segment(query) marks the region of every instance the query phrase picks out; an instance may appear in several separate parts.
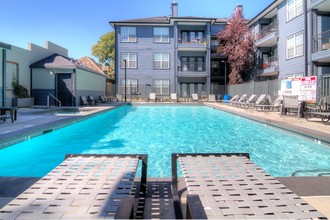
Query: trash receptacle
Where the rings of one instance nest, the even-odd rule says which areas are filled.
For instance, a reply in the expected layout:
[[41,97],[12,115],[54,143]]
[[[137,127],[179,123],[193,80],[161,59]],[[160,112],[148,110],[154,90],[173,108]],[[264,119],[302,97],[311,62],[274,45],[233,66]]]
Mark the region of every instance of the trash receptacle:
[[230,99],[230,96],[228,95],[224,95],[224,104],[228,104]]

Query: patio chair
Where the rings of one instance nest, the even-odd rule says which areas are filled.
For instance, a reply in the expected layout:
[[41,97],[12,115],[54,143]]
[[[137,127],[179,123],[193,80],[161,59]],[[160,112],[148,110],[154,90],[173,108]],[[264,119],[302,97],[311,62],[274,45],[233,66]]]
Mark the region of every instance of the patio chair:
[[192,99],[194,102],[198,102],[199,100],[198,94],[197,93],[193,93],[192,95]]
[[116,94],[116,99],[117,103],[118,101],[122,102],[123,100],[123,95],[121,94]]
[[286,113],[291,113],[292,111],[296,113],[297,113],[297,118],[299,118],[302,112],[301,106],[301,102],[298,100],[298,96],[296,95],[291,95],[287,96],[283,96],[283,100],[281,108],[281,112],[280,116],[288,114]]
[[211,102],[216,102],[216,98],[215,94],[209,94],[208,97],[208,101]]
[[177,93],[172,93],[171,92],[170,97],[171,102],[178,102]]
[[320,99],[320,101],[315,105],[317,106],[313,107],[306,105],[304,109],[304,115],[307,121],[310,121],[311,118],[320,118],[324,124],[330,124],[329,122],[330,120],[330,110],[328,107],[328,106],[330,102],[330,96],[325,96]]
[[248,94],[243,94],[238,100],[234,101],[230,101],[230,104],[234,106],[237,106],[241,104],[241,103],[246,101],[247,95]]
[[256,101],[256,105],[255,103],[254,107],[258,112],[258,110],[267,112],[270,111],[274,111],[274,109],[278,109],[276,110],[279,111],[282,105],[283,100],[283,96],[279,96],[272,102],[271,96],[270,95],[266,95],[268,96],[263,97],[262,101],[260,101],[259,105]]
[[109,99],[104,95],[100,95],[100,102],[103,103],[111,103],[111,99]]
[[12,124],[13,123],[15,123],[13,122],[17,120],[17,108],[15,107],[0,107],[0,120],[6,121],[6,119],[11,119]]
[[141,183],[137,191],[140,191],[140,196],[145,198],[146,188],[147,160],[147,155],[90,155],[77,154],[79,155],[67,155],[66,159],[58,166],[5,206],[0,209],[0,219],[95,219],[102,219],[117,218],[126,219],[134,216],[134,207],[135,199],[131,195],[134,188],[135,175],[138,167],[139,161],[142,161],[141,178]]
[[95,106],[99,104],[99,100],[94,99],[94,97],[90,95],[88,97],[88,101],[89,105],[94,105]]
[[149,96],[149,100],[147,101],[152,101],[156,102],[156,93],[150,93]]
[[247,100],[243,102],[238,104],[240,106],[238,107],[248,108],[253,102],[254,104],[254,101],[256,97],[255,93],[254,95],[253,93]]
[[232,102],[236,101],[241,97],[238,95],[236,95],[234,96],[228,100],[224,100],[222,101],[226,104],[230,104]]
[[186,216],[182,216],[180,209],[177,209],[177,218],[184,217],[188,218],[209,219],[213,218],[218,219],[245,219],[249,218],[254,219],[304,219],[323,218],[324,216],[306,202],[277,180],[268,174],[249,159],[249,154],[243,153],[232,154],[172,154],[172,187],[175,207],[179,206],[177,163],[179,161],[187,191],[187,200]]
[[84,106],[85,105],[89,105],[89,103],[86,97],[87,96],[80,96],[81,105]]

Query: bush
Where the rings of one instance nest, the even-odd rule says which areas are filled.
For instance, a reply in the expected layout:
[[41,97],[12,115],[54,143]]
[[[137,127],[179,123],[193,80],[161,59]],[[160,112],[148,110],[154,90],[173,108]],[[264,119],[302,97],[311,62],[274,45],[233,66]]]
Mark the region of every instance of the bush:
[[29,97],[28,92],[28,90],[23,86],[19,84],[17,80],[14,80],[12,84],[13,88],[13,92],[16,97],[19,98],[27,98]]

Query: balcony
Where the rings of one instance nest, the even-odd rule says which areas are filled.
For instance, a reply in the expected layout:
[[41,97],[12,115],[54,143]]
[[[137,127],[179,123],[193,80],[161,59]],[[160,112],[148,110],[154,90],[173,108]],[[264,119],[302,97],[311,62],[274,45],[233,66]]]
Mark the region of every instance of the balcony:
[[329,13],[330,9],[330,1],[326,0],[310,0],[310,4],[309,8],[312,9],[316,9],[320,11],[328,11]]
[[181,34],[183,35],[179,35],[178,40],[178,50],[181,51],[206,51],[207,49],[207,42],[206,37],[205,35],[191,36],[185,35]]
[[313,40],[312,51],[312,61],[321,62],[330,62],[330,30],[324,32],[314,36],[313,37],[312,42]]
[[266,60],[265,58],[263,63],[262,63],[261,67],[258,72],[258,76],[274,76],[278,75],[279,71],[278,64],[278,56],[274,56],[272,57],[268,57]]
[[267,26],[262,29],[257,35],[256,39],[255,40],[255,45],[258,47],[271,47],[277,45],[278,31],[278,24],[277,19],[275,20]]
[[206,67],[206,63],[204,62],[181,62],[181,65],[178,66],[178,72],[180,76],[206,76],[207,74]]

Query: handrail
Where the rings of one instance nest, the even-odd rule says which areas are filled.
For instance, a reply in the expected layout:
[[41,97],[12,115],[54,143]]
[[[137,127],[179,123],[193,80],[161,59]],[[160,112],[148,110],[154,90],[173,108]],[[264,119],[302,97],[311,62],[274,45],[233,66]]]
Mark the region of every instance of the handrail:
[[291,176],[297,176],[298,173],[315,173],[319,174],[316,176],[329,176],[330,174],[330,170],[318,169],[320,170],[298,170],[294,172],[293,172]]
[[59,107],[61,107],[61,101],[52,94],[50,92],[47,97],[47,105],[48,109],[50,106],[50,100],[49,102],[50,98],[49,100],[50,96],[56,100],[59,104]]

